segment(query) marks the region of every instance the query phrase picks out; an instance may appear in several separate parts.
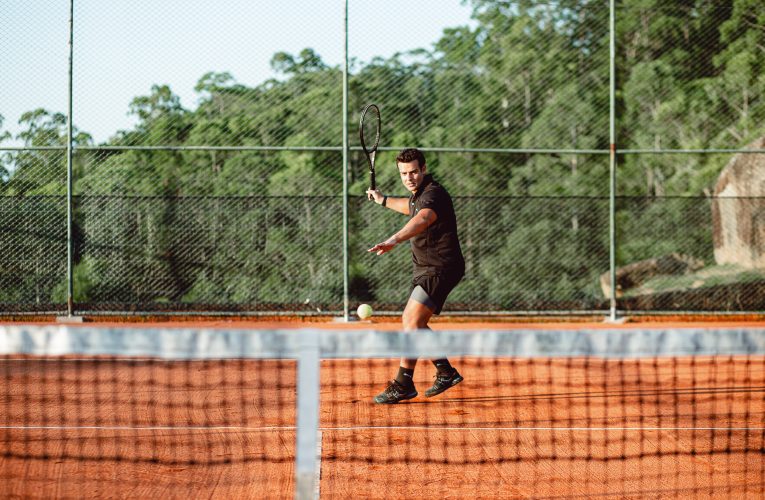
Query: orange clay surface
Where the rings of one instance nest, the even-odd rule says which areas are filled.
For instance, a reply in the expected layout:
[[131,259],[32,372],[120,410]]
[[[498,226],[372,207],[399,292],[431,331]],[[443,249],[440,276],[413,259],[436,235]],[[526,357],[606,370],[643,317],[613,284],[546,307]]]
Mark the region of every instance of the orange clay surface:
[[[558,330],[630,328],[715,328],[738,327],[765,328],[765,314],[752,313],[732,315],[694,314],[679,315],[629,316],[622,318],[617,322],[609,322],[606,315],[580,316],[456,316],[446,315],[433,317],[430,322],[432,329],[469,330],[547,329]],[[349,322],[340,317],[322,316],[257,316],[253,317],[202,315],[184,315],[163,315],[143,316],[135,315],[113,316],[86,316],[81,323],[58,321],[52,316],[0,316],[0,324],[30,324],[39,325],[62,324],[81,324],[85,326],[111,326],[148,328],[159,327],[203,328],[285,329],[318,328],[338,330],[349,329],[401,330],[400,317],[395,315],[377,315],[362,322],[352,313]]]
[[[371,400],[395,373],[396,360],[324,360],[321,369],[320,450],[318,493],[325,498],[711,498],[760,498],[765,492],[765,362],[762,356],[626,361],[570,359],[524,360],[463,358],[452,360],[466,378],[463,383],[432,400],[421,395],[432,382],[433,365],[422,360],[414,376],[420,396],[399,405],[374,405]],[[166,362],[156,360],[15,358],[0,359],[0,490],[8,497],[187,498],[294,498],[296,365],[291,360]],[[765,327],[762,318],[740,318],[736,321],[667,320],[609,324],[593,318],[587,321],[436,319],[433,329],[481,329],[678,328]],[[399,330],[395,317],[386,317],[367,322],[333,322],[330,318],[241,320],[206,318],[124,322],[117,317],[85,322],[86,326],[245,328],[272,329],[306,328]]]

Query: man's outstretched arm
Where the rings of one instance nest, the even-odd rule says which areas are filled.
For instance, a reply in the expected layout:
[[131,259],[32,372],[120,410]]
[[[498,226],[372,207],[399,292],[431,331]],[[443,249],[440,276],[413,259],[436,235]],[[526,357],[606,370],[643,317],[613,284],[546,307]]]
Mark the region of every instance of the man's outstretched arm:
[[434,210],[426,208],[417,213],[404,227],[392,236],[383,242],[376,245],[368,250],[368,252],[376,252],[378,256],[386,253],[393,249],[397,244],[407,240],[424,231],[437,220],[437,215]]

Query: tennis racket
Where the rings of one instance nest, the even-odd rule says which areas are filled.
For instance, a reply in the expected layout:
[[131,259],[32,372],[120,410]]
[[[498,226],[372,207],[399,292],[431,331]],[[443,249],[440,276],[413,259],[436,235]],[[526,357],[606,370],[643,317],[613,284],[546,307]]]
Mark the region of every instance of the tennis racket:
[[[381,121],[379,108],[374,104],[369,104],[362,111],[359,131],[360,143],[368,162],[370,177],[370,189],[376,190],[375,171],[375,158],[380,139]],[[373,200],[372,195],[368,199]]]

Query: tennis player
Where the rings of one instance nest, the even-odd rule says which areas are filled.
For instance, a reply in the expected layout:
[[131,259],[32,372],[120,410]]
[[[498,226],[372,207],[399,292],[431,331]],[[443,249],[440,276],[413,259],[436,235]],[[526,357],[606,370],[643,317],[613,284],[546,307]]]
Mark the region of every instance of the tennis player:
[[[451,198],[447,191],[428,174],[424,154],[417,149],[405,149],[395,158],[402,182],[411,195],[410,197],[390,197],[377,190],[368,190],[366,195],[382,206],[409,216],[410,220],[395,234],[383,242],[377,244],[367,251],[382,255],[392,250],[397,245],[410,239],[414,269],[411,293],[402,316],[403,327],[407,332],[419,329],[429,329],[428,323],[433,314],[439,314],[449,294],[464,276],[465,264],[458,239],[456,218]],[[397,375],[383,392],[374,398],[375,403],[393,403],[414,398],[418,395],[413,379],[417,359],[401,358]],[[425,393],[426,398],[435,396],[461,382],[463,378],[447,359],[433,359],[436,369],[435,383]]]

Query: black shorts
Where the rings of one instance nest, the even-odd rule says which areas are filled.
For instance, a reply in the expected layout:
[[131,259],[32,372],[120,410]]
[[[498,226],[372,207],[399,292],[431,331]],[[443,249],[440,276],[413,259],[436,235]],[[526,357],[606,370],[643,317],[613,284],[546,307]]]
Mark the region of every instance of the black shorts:
[[412,282],[412,289],[410,295],[410,299],[418,302],[424,305],[433,311],[436,315],[440,314],[447,297],[464,276],[464,272],[460,271],[448,273],[444,272],[440,273],[431,273],[415,276]]

